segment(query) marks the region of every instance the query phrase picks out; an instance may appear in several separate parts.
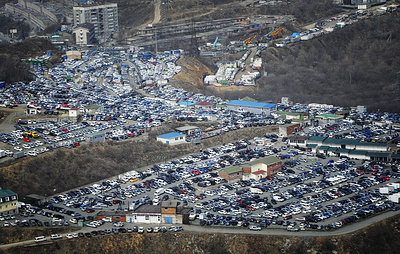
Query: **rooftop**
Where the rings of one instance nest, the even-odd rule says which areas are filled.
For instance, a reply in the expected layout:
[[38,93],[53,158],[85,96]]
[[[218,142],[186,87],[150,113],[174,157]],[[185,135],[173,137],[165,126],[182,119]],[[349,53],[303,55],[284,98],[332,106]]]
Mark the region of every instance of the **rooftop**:
[[0,197],[6,197],[14,195],[15,195],[17,194],[9,189],[0,189]]
[[220,171],[220,173],[232,174],[235,173],[241,172],[244,170],[239,166],[233,166],[231,167],[225,168]]
[[156,136],[159,138],[164,138],[168,139],[178,137],[185,136],[185,134],[184,134],[174,132],[168,133]]
[[260,159],[249,162],[249,163],[251,166],[262,163],[262,164],[269,165],[280,162],[282,161],[278,158],[274,156],[270,156]]
[[276,106],[276,104],[269,103],[265,103],[255,102],[245,101],[233,100],[226,104],[229,105],[242,106],[249,107],[266,108],[272,108]]
[[142,205],[138,207],[134,210],[134,213],[161,213],[161,206],[157,205]]

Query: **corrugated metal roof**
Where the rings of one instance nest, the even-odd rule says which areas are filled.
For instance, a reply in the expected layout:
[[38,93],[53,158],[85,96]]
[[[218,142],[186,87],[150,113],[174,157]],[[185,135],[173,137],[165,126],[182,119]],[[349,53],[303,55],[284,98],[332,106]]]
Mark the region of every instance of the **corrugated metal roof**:
[[377,152],[368,152],[367,155],[371,157],[379,157],[383,158],[382,157],[386,158],[388,157],[390,153],[386,152],[381,152],[383,153]]
[[276,104],[269,103],[265,103],[255,102],[245,101],[234,100],[227,103],[227,105],[242,106],[248,107],[265,108],[272,108],[276,106]]
[[373,146],[386,147],[387,145],[387,143],[381,143],[365,142],[359,142],[355,145],[360,146]]
[[352,150],[348,153],[351,155],[366,155],[368,152],[369,151],[359,150]]
[[313,136],[309,138],[309,141],[323,141],[327,138],[326,137],[314,136]]
[[352,144],[354,145],[358,144],[358,141],[353,139],[338,139],[330,138],[326,138],[323,142],[324,144],[328,143],[329,144],[350,144],[348,145]]
[[6,197],[14,195],[15,195],[17,194],[9,189],[0,189],[0,197]]
[[159,135],[156,137],[162,138],[166,138],[166,139],[178,137],[186,135],[184,134],[173,132],[170,133],[162,134],[163,135]]
[[230,174],[237,173],[243,171],[243,169],[239,166],[234,166],[226,168],[225,168],[219,172],[222,173]]
[[248,163],[251,165],[251,166],[262,163],[262,164],[269,165],[280,162],[282,161],[278,158],[274,156],[269,156],[258,160],[255,160]]

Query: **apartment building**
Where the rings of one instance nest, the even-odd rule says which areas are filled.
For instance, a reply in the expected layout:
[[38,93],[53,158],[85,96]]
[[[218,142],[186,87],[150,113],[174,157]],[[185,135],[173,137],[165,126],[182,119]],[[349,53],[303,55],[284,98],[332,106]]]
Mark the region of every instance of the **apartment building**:
[[97,40],[100,41],[108,39],[114,32],[118,31],[118,8],[116,3],[110,3],[112,4],[94,5],[87,5],[83,6],[73,7],[73,14],[74,28],[82,24],[89,23],[93,24],[94,28],[94,33]]

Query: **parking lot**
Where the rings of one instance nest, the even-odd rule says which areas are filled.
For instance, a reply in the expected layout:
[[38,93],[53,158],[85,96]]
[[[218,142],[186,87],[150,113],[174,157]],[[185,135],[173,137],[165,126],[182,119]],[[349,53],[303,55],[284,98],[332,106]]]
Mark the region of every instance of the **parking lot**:
[[[152,204],[156,205],[165,200],[178,200],[184,205],[192,208],[190,218],[191,224],[207,227],[222,227],[241,228],[246,227],[252,230],[262,230],[266,228],[285,229],[290,231],[309,230],[332,230],[392,210],[397,212],[398,206],[387,200],[387,195],[380,192],[378,188],[396,182],[400,175],[387,170],[380,164],[336,158],[317,158],[314,154],[291,147],[283,146],[282,141],[276,142],[274,146],[254,148],[250,141],[240,141],[224,146],[206,150],[188,157],[153,166],[141,172],[133,171],[109,180],[54,196],[43,208],[29,207],[21,210],[18,218],[2,217],[3,226],[51,226],[74,225],[80,220],[84,220],[85,226],[94,228],[103,225],[96,220],[96,213],[100,211],[129,210],[141,204]],[[235,165],[266,156],[278,156],[283,159],[284,169],[277,175],[269,179],[228,182],[217,175],[220,168]],[[134,230],[136,225],[126,222],[125,225],[109,225],[111,232],[113,228],[128,228]],[[162,194],[155,195],[161,187],[163,190]]]
[[[358,160],[343,156],[312,152],[311,148],[289,145],[287,137],[281,134],[267,134],[263,137],[256,137],[202,150],[196,154],[139,169],[87,186],[49,197],[44,207],[24,206],[16,217],[4,216],[0,218],[2,226],[66,226],[83,221],[84,226],[93,228],[106,227],[95,219],[98,211],[127,211],[143,204],[157,205],[166,200],[177,200],[181,205],[191,208],[190,224],[211,228],[244,228],[259,231],[268,228],[284,229],[289,231],[332,230],[393,210],[397,212],[398,206],[387,199],[389,193],[382,193],[379,188],[388,184],[395,186],[399,178],[397,162],[385,160],[377,161],[365,159]],[[180,71],[177,61],[179,55],[152,56],[138,49],[135,53],[84,51],[81,60],[66,60],[52,69],[35,66],[37,79],[29,83],[16,83],[1,89],[1,103],[9,107],[17,106],[40,111],[33,119],[27,115],[16,122],[13,131],[0,133],[1,147],[6,155],[16,159],[26,156],[38,156],[42,153],[60,148],[72,149],[85,143],[88,134],[104,132],[107,140],[119,141],[144,135],[146,129],[157,127],[171,123],[210,122],[212,126],[196,134],[203,139],[239,129],[260,126],[290,124],[292,120],[281,116],[282,112],[307,115],[311,120],[322,114],[334,114],[347,109],[339,106],[335,107],[322,104],[277,104],[273,114],[257,113],[241,110],[229,110],[226,106],[227,100],[190,92],[170,86],[165,81]],[[395,113],[373,112],[350,109],[347,116],[334,121],[314,120],[304,121],[294,136],[317,137],[351,140],[373,144],[388,144],[391,155],[398,153],[400,115]],[[275,175],[258,179],[228,181],[219,176],[219,171],[227,167],[243,165],[268,156],[282,159],[282,169]],[[213,106],[209,108],[187,106],[201,102],[210,102]],[[127,230],[137,225],[126,224],[122,227],[106,224],[112,233],[113,227]],[[79,111],[79,119],[71,120],[67,115],[72,110]],[[265,139],[265,145],[255,145],[255,140]]]

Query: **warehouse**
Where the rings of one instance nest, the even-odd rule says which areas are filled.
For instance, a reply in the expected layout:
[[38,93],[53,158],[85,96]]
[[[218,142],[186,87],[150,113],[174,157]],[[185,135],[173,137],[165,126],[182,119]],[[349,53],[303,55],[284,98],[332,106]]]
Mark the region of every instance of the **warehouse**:
[[254,113],[270,115],[272,111],[276,109],[276,104],[268,103],[253,102],[245,101],[234,100],[226,104],[227,108],[230,110],[237,111]]

